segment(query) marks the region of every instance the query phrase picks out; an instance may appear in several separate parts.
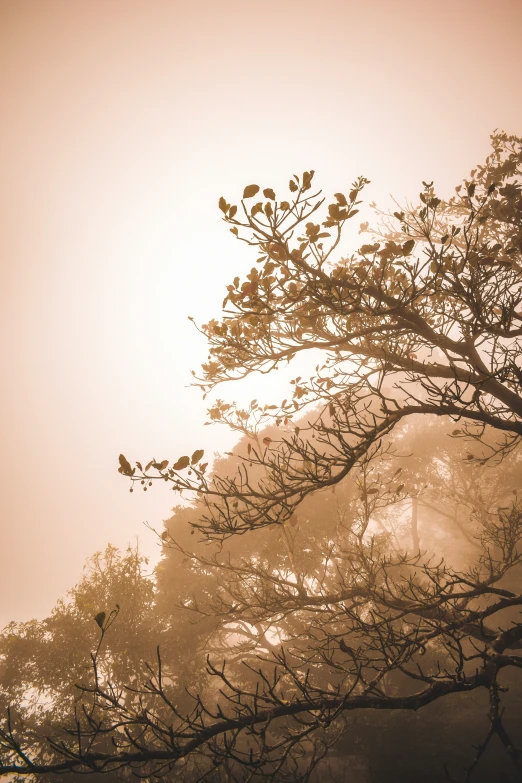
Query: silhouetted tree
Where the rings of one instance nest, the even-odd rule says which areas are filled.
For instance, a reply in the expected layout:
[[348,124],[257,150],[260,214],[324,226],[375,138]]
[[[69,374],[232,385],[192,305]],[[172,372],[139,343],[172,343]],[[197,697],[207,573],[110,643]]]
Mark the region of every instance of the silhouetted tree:
[[[159,585],[165,600],[183,605],[199,630],[204,623],[208,633],[205,650],[213,661],[227,659],[227,677],[244,689],[254,686],[260,657],[268,662],[282,647],[312,664],[315,683],[328,691],[339,672],[324,663],[322,642],[328,641],[334,651],[361,648],[361,636],[353,635],[343,612],[353,562],[348,553],[352,523],[363,514],[361,476],[357,468],[338,487],[309,495],[299,506],[298,513],[284,525],[267,527],[244,536],[233,536],[213,546],[192,537],[186,523],[198,521],[198,507],[178,510],[167,524],[166,549]],[[440,420],[416,418],[399,431],[394,441],[398,453],[372,460],[363,472],[369,496],[391,476],[393,489],[403,486],[398,497],[391,493],[395,502],[372,508],[370,525],[375,545],[391,556],[415,551],[411,537],[411,493],[419,496],[419,531],[424,559],[435,558],[462,574],[474,567],[482,552],[484,528],[498,517],[498,506],[510,507],[514,488],[520,484],[520,451],[507,456],[500,465],[478,469],[462,456],[461,441],[448,437],[453,429]],[[427,781],[441,780],[442,758],[456,768],[466,763],[466,752],[481,741],[484,730],[484,707],[473,693],[460,697],[459,710],[448,710],[448,700],[440,700],[427,710],[399,718],[397,712],[357,718],[357,724],[343,736],[344,754],[364,755],[372,761],[378,780],[395,782],[415,773]],[[496,748],[481,765],[481,779],[490,781],[505,761]],[[503,686],[510,684],[510,693],[504,696],[508,720],[512,720],[522,706],[518,692],[503,672]],[[397,671],[386,674],[387,692],[404,693],[404,678]],[[246,444],[241,442],[230,457],[214,466],[221,475],[232,469]],[[516,567],[502,581],[503,586],[519,592],[520,572]],[[435,665],[434,649],[430,644],[420,658],[424,666]],[[503,611],[503,623],[517,620],[518,608]],[[360,589],[357,597],[360,608],[373,606]]]
[[[446,417],[459,423],[454,437],[467,444],[466,461],[478,470],[514,455],[522,434],[521,304],[522,194],[518,179],[522,164],[522,140],[502,134],[493,135],[493,153],[451,201],[443,202],[426,182],[418,206],[397,211],[354,256],[334,261],[344,224],[356,214],[364,178],[355,181],[348,196],[337,193],[321,220],[322,193],[312,191],[313,171],[291,179],[289,200],[279,201],[271,188],[264,188],[262,200],[249,206],[261,190],[256,184],[245,188],[240,209],[219,199],[224,218],[237,238],[259,249],[259,266],[228,286],[223,318],[201,327],[211,346],[199,383],[206,393],[223,381],[240,379],[253,372],[269,372],[307,350],[323,353],[311,379],[294,378],[291,399],[262,407],[254,400],[246,410],[219,400],[210,408],[211,420],[222,421],[248,437],[234,475],[208,474],[202,452],[134,467],[120,455],[120,471],[136,484],[162,480],[177,491],[197,493],[200,511],[191,524],[211,542],[255,536],[267,528],[283,532],[286,563],[259,556],[246,565],[196,554],[196,568],[230,575],[225,589],[216,590],[209,614],[212,623],[227,611],[233,623],[253,628],[255,646],[270,617],[282,644],[245,661],[243,676],[234,665],[207,659],[215,689],[193,694],[192,709],[180,709],[174,697],[176,685],[164,671],[159,653],[147,680],[122,690],[105,676],[99,656],[93,656],[94,680],[83,689],[84,708],[66,741],[49,741],[46,758],[32,762],[22,728],[12,721],[2,732],[4,771],[21,774],[119,769],[182,780],[303,780],[356,714],[419,710],[442,699],[487,693],[489,725],[465,774],[469,780],[493,738],[500,741],[520,777],[522,761],[501,706],[505,673],[522,667],[519,612],[522,596],[512,584],[521,559],[522,507],[517,494],[487,514],[470,498],[478,550],[472,563],[457,567],[422,550],[420,539],[394,543],[388,515],[407,495],[422,496],[405,487],[392,458],[391,432],[413,415]],[[320,504],[326,492],[350,478],[345,515],[336,522],[342,531],[311,554],[292,544],[293,531],[300,530],[300,510],[311,495]],[[307,424],[300,428],[293,420],[308,411]],[[260,431],[269,425],[279,428],[270,435]],[[100,739],[113,744],[98,750]]]

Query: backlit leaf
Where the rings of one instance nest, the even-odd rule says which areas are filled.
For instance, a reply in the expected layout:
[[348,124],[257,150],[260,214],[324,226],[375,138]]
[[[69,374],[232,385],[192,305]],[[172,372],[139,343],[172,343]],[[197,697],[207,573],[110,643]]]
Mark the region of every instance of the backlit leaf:
[[187,456],[183,456],[178,459],[178,460],[173,466],[174,471],[175,470],[181,470],[187,467],[190,463],[190,458]]
[[193,452],[191,459],[191,464],[193,465],[198,462],[200,461],[204,454],[204,449],[200,449]]
[[94,618],[94,619],[98,626],[102,629],[106,618],[106,612],[102,611],[97,614]]
[[120,466],[119,470],[122,474],[131,476],[134,472],[130,464],[127,460],[123,454],[119,454],[119,460]]
[[259,191],[260,189],[258,185],[253,184],[246,187],[245,188],[243,193],[243,197],[244,199],[251,198],[256,195]]

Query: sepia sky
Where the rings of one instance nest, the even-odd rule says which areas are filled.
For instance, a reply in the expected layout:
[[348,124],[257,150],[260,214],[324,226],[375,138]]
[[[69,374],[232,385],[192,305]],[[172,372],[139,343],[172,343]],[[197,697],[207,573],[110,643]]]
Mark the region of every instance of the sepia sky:
[[[1,0],[0,5],[0,338],[2,342],[1,425],[0,624],[43,616],[79,577],[86,557],[110,542],[122,547],[139,536],[143,552],[157,558],[157,543],[142,523],[160,527],[177,497],[162,486],[130,495],[127,481],[116,472],[121,450],[130,460],[171,459],[204,447],[207,455],[229,448],[235,440],[220,427],[203,427],[207,404],[190,384],[190,372],[206,357],[205,342],[186,317],[202,322],[218,314],[227,282],[250,269],[256,259],[222,225],[216,201],[222,195],[235,204],[247,183],[283,187],[291,174],[315,168],[317,183],[329,192],[345,190],[360,173],[372,181],[365,198],[382,206],[416,196],[423,180],[435,180],[439,194],[445,195],[488,154],[489,134],[496,128],[522,135],[522,46],[522,0],[444,0],[432,4],[418,0],[266,0],[262,3],[204,0]],[[244,389],[223,387],[219,395],[237,399],[281,397],[274,380],[251,379]],[[349,241],[357,243],[358,222]]]

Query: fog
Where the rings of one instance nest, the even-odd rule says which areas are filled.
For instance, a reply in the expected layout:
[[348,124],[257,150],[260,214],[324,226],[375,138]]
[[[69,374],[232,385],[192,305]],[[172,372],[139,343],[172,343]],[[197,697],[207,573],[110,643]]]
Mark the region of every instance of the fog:
[[156,549],[141,523],[158,523],[169,515],[171,498],[160,491],[131,498],[116,471],[118,452],[143,459],[204,446],[209,454],[232,443],[223,429],[202,428],[206,408],[198,392],[189,388],[190,374],[206,356],[205,344],[186,317],[191,314],[200,322],[216,314],[227,282],[251,260],[221,224],[217,198],[238,194],[247,181],[261,177],[275,185],[296,170],[314,166],[324,189],[339,190],[361,173],[373,181],[366,198],[388,205],[390,192],[400,199],[416,195],[421,179],[436,179],[439,190],[447,192],[487,152],[488,136],[495,127],[519,128],[522,109],[515,99],[521,69],[517,33],[521,7],[517,2],[440,4],[422,8],[417,4],[326,2],[319,13],[314,3],[265,4],[262,12],[241,4],[157,2],[33,2],[8,0],[1,6],[2,184],[2,323],[4,379],[2,386],[2,621],[42,616],[77,578],[87,555],[111,542],[124,546],[138,535],[145,550],[155,557]]
[[[2,648],[5,693],[53,707],[56,721],[67,713],[73,679],[87,677],[89,648],[97,645],[95,613],[115,611],[113,660],[123,683],[162,644],[181,671],[169,675],[172,686],[197,684],[217,698],[220,689],[205,680],[204,649],[233,662],[273,653],[279,644],[301,637],[303,622],[310,622],[318,649],[307,661],[314,667],[340,634],[335,613],[328,615],[326,640],[308,617],[292,616],[295,589],[317,597],[344,588],[356,560],[340,543],[367,487],[354,473],[335,493],[321,488],[275,533],[268,528],[232,538],[221,550],[195,544],[187,522],[212,532],[212,512],[203,526],[188,492],[174,493],[168,482],[142,486],[118,472],[120,453],[131,462],[180,458],[203,448],[209,475],[236,470],[247,443],[240,433],[209,419],[207,410],[219,397],[246,409],[254,397],[263,405],[291,398],[294,378],[312,374],[322,351],[305,352],[277,373],[253,373],[239,383],[224,382],[204,398],[193,377],[208,356],[207,338],[196,328],[219,316],[228,284],[255,266],[256,250],[233,238],[217,204],[220,196],[236,205],[249,182],[283,191],[294,174],[315,169],[314,183],[327,194],[348,193],[358,175],[368,178],[358,216],[348,222],[334,260],[349,257],[366,239],[359,229],[361,222],[377,223],[374,208],[391,211],[415,201],[427,181],[444,200],[488,153],[494,129],[517,134],[522,126],[520,34],[522,7],[517,0],[442,2],[324,0],[264,4],[125,0],[4,0],[0,7],[0,94],[2,118],[0,205],[2,380],[0,628],[11,625],[13,652]],[[436,420],[398,428],[393,454],[377,453],[381,472],[371,480],[394,488],[383,507],[369,510],[358,542],[423,554],[426,579],[438,580],[431,564],[442,558],[455,579],[472,572],[493,516],[513,500],[519,481],[518,451],[480,473],[457,462],[455,424]],[[367,781],[371,720],[360,718],[361,746],[350,745],[354,782]],[[53,644],[62,645],[71,669],[61,680],[52,670]],[[408,717],[393,724],[389,737],[411,730],[423,749],[424,731]],[[16,660],[39,672],[32,681],[17,682]],[[201,615],[196,623],[172,611],[180,604]],[[305,430],[307,418],[279,421],[289,439],[296,421]],[[405,694],[398,670],[387,684]],[[321,473],[304,446],[297,454]],[[236,625],[222,621],[231,610],[240,614]],[[468,725],[471,745],[477,738],[473,718]],[[223,558],[226,552],[236,564],[227,571]],[[320,569],[314,558],[320,549],[326,558]],[[332,693],[341,680],[320,684]],[[442,716],[430,705],[437,727]]]

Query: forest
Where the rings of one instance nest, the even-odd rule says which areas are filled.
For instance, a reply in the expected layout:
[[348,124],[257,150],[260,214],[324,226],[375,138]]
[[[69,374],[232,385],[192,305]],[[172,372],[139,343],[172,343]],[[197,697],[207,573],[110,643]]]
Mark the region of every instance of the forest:
[[[236,204],[221,196],[218,206],[232,241],[244,242],[245,270],[225,287],[220,315],[197,327],[208,343],[209,359],[193,374],[194,387],[210,397],[208,423],[229,428],[238,436],[233,451],[211,458],[199,442],[191,455],[115,455],[123,492],[162,491],[174,509],[163,530],[154,531],[163,555],[153,570],[136,545],[123,552],[111,545],[90,557],[80,581],[44,620],[8,624],[0,634],[0,773],[7,780],[67,781],[80,774],[93,783],[139,779],[215,783],[337,781],[341,783],[497,783],[522,780],[522,183],[522,138],[495,131],[489,156],[458,185],[449,200],[437,194],[435,182],[423,182],[418,201],[362,224],[351,255],[339,254],[343,232],[354,224],[368,180],[359,176],[345,192],[324,197],[312,170],[290,177],[287,191],[279,195],[268,185],[248,184]],[[286,399],[256,400],[243,407],[213,394],[218,385],[256,374],[273,374],[305,355],[310,356],[310,377],[292,377]]]

